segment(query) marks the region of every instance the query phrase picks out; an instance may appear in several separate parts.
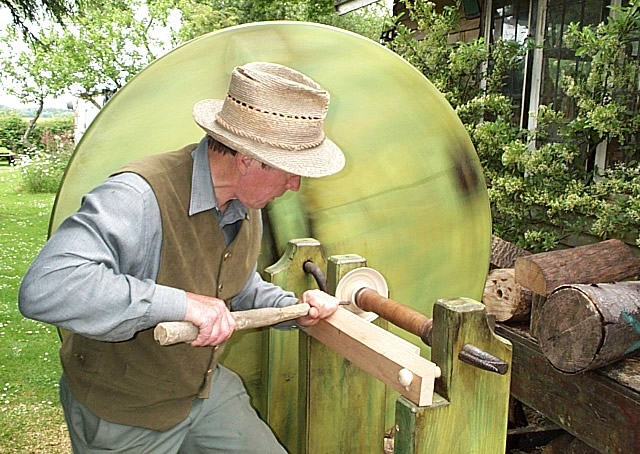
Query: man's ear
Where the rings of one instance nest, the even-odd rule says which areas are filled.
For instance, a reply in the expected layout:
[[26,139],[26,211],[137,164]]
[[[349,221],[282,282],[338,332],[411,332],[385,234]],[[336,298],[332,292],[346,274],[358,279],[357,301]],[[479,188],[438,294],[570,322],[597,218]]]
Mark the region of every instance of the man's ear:
[[236,161],[236,165],[241,175],[246,175],[250,167],[254,161],[254,159],[248,156],[244,155],[240,153],[235,154]]

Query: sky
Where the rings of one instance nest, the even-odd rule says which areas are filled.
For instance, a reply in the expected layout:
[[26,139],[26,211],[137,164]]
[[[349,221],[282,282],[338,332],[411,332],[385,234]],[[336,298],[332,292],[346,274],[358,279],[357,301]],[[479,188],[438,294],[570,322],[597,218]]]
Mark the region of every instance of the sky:
[[[12,108],[38,107],[36,104],[30,105],[25,105],[17,98],[9,95],[4,92],[4,88],[0,93],[0,104]],[[73,100],[73,96],[69,95],[58,98],[46,98],[44,106],[46,108],[67,109],[67,103]]]

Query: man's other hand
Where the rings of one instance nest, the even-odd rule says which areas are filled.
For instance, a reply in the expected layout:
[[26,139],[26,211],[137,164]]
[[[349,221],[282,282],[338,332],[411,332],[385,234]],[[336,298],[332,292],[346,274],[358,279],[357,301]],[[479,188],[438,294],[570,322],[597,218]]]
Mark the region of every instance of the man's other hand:
[[302,302],[307,303],[311,306],[309,312],[306,316],[298,318],[296,322],[299,326],[306,327],[315,325],[322,319],[328,317],[336,311],[339,303],[338,299],[320,290],[316,289],[305,291],[302,296]]
[[227,340],[232,334],[235,328],[235,320],[226,306],[223,300],[215,298],[191,293],[187,292],[187,306],[184,320],[192,323],[200,329],[197,338],[190,344],[195,347],[204,346],[215,346],[220,344]]

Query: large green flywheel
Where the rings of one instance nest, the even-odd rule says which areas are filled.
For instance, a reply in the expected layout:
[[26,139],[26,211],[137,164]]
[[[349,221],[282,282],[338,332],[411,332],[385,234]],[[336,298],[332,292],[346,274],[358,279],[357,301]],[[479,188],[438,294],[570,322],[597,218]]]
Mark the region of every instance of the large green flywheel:
[[[80,206],[82,196],[127,162],[145,155],[170,151],[198,141],[204,134],[192,119],[192,106],[201,99],[225,97],[232,67],[252,61],[266,61],[284,64],[309,75],[331,93],[331,102],[325,128],[327,135],[343,149],[347,167],[336,175],[319,179],[304,179],[299,193],[289,193],[266,207],[265,250],[260,263],[267,265],[275,262],[290,238],[313,237],[322,243],[327,256],[352,253],[365,257],[368,265],[383,274],[389,286],[390,297],[430,316],[436,299],[466,296],[480,301],[489,264],[491,219],[487,191],[476,153],[466,131],[445,98],[420,72],[388,49],[359,35],[323,25],[297,22],[270,22],[244,25],[215,32],[190,41],[149,65],[108,102],[80,141],[68,167],[52,214],[51,231]],[[262,337],[247,335],[241,348],[246,362],[260,359]],[[418,344],[417,338],[392,327],[393,332]],[[244,376],[250,390],[261,378]]]

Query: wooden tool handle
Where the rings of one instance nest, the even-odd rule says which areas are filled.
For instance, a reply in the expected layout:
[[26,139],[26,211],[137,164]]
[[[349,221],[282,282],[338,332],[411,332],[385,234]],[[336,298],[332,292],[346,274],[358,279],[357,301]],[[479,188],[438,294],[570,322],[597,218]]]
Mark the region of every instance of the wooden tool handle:
[[[231,313],[236,322],[235,331],[270,326],[281,322],[298,318],[307,315],[310,309],[310,305],[306,303],[302,303],[280,308],[265,308],[242,311]],[[163,322],[157,325],[154,330],[154,338],[159,344],[164,346],[184,342],[191,342],[195,340],[199,332],[199,328],[190,322],[181,321],[183,322]]]
[[355,302],[362,310],[376,313],[381,317],[395,325],[420,337],[424,343],[431,346],[431,335],[433,324],[433,320],[408,306],[402,304],[382,296],[374,290],[364,287],[357,291],[355,297]]

